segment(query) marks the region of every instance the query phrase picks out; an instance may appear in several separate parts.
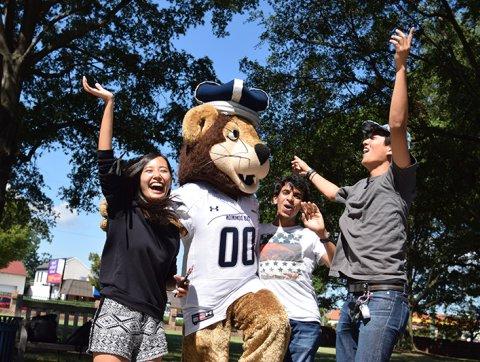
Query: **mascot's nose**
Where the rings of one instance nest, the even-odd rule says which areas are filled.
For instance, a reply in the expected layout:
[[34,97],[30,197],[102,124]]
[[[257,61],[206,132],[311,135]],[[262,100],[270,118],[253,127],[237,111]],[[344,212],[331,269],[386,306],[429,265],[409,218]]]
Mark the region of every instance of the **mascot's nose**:
[[261,165],[263,165],[268,159],[270,155],[270,151],[268,147],[266,145],[259,143],[257,144],[256,144],[254,148]]

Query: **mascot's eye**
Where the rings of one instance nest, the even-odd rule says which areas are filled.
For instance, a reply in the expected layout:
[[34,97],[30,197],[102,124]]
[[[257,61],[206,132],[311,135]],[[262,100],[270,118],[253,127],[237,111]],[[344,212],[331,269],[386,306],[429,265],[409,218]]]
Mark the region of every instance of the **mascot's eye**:
[[238,140],[239,136],[239,131],[235,129],[236,130],[230,130],[227,135],[227,136],[230,140],[234,141]]

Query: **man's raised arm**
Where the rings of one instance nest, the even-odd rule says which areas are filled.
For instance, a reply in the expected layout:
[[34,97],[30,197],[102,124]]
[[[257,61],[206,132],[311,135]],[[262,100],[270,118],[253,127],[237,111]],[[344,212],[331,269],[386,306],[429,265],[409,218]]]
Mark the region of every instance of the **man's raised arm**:
[[414,28],[411,28],[408,35],[397,29],[395,34],[391,36],[390,42],[395,46],[395,58],[396,74],[390,109],[389,120],[389,124],[391,136],[391,145],[393,162],[400,168],[405,168],[411,165],[410,155],[408,150],[407,135],[408,107],[407,76],[407,61],[413,36]]
[[291,163],[293,171],[305,177],[310,180],[317,189],[326,197],[333,202],[339,189],[339,187],[331,182],[324,178],[306,164],[303,160],[296,156],[295,156]]

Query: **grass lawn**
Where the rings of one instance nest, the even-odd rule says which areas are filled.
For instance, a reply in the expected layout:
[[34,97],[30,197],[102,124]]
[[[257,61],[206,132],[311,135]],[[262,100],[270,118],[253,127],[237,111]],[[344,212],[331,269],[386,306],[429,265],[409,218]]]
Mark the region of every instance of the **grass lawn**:
[[[27,353],[25,360],[30,362],[39,361],[46,361],[50,362],[59,361],[65,362],[70,361],[91,361],[93,357],[84,355],[62,353],[58,354],[54,353]],[[411,361],[415,362],[448,361],[452,362],[457,361],[473,361],[471,360],[450,358],[444,357],[435,357],[421,354],[411,353],[403,353],[401,354],[394,354],[392,358],[392,362],[404,362]],[[181,361],[181,340],[182,342],[181,332],[177,331],[167,330],[167,336],[168,346],[170,353],[163,358],[164,361]],[[335,362],[335,348],[322,348],[321,347],[317,353],[315,361]],[[230,346],[230,361],[237,361],[241,355],[242,351],[242,342],[240,338],[232,338]]]

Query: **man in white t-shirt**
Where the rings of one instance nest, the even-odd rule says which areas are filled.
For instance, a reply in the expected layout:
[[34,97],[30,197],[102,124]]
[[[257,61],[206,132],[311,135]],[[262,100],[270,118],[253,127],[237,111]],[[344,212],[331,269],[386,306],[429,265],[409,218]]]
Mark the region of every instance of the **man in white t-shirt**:
[[[269,224],[261,224],[259,233],[260,241],[260,253],[259,274],[266,288],[272,291],[283,304],[289,317],[291,328],[291,337],[285,361],[314,361],[315,354],[320,344],[320,315],[316,297],[312,282],[312,273],[317,265],[325,265],[329,267],[335,251],[335,246],[329,239],[329,233],[326,231],[323,218],[317,206],[309,201],[309,190],[308,185],[304,179],[296,175],[292,175],[283,179],[276,185],[272,202],[277,206],[277,212],[275,220]],[[297,219],[298,212],[302,212],[301,219],[305,227],[298,224]]]

